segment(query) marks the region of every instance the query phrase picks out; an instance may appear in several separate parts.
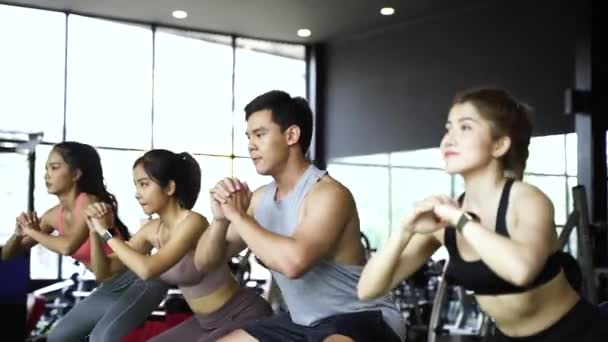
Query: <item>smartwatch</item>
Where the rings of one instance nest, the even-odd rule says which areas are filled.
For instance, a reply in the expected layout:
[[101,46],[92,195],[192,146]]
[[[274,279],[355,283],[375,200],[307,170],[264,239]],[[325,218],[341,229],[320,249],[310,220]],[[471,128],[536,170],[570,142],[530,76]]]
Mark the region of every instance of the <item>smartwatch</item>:
[[100,235],[104,243],[105,243],[113,237],[112,233],[107,229]]

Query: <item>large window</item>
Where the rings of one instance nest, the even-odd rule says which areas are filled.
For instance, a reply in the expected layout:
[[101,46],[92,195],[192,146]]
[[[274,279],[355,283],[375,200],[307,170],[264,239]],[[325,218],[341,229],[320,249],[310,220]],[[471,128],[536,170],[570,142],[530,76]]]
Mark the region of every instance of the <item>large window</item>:
[[386,204],[390,203],[390,196],[389,169],[386,167],[376,166],[332,164],[328,169],[330,175],[340,181],[349,188],[355,200],[358,211],[361,229],[370,241],[371,246],[376,247],[382,245],[386,239],[390,230],[390,207]]
[[235,147],[234,154],[238,156],[248,156],[247,145],[245,134],[246,128],[245,116],[243,109],[247,103],[257,96],[268,91],[277,89],[286,91],[293,96],[306,96],[306,75],[305,48],[300,45],[281,44],[238,38],[236,42],[235,61],[234,117],[235,123]]
[[[420,150],[338,158],[330,161],[328,168],[331,174],[346,185],[354,195],[361,219],[361,230],[369,236],[372,247],[379,249],[391,231],[398,228],[403,217],[413,206],[415,202],[431,194],[446,194],[455,198],[464,191],[464,182],[460,176],[448,176],[443,169],[443,162],[438,148]],[[556,228],[560,231],[572,209],[571,190],[576,183],[577,151],[575,134],[532,137],[529,149],[530,153],[524,178],[528,182],[540,188],[552,201],[555,208],[555,218]]]
[[67,139],[102,146],[144,149],[150,147],[151,135],[152,77],[152,31],[150,27],[137,26],[73,15],[68,15],[67,109],[66,126]]
[[27,132],[44,132],[43,141],[57,142],[62,140],[64,108],[65,34],[65,14],[0,5],[0,94],[0,129]]
[[[330,161],[328,168],[330,174],[349,188],[355,199],[360,219],[361,230],[368,238],[372,248],[378,249],[383,245],[393,230],[399,229],[401,220],[415,202],[429,195],[438,193],[449,194],[453,193],[452,178],[443,171],[443,165],[438,148],[388,153],[340,158]],[[442,251],[436,255],[443,258]]]
[[[44,165],[53,143],[69,139],[90,144],[98,148],[108,189],[119,201],[119,214],[132,233],[136,233],[147,218],[136,201],[131,169],[133,162],[150,148],[161,148],[192,153],[202,168],[202,188],[195,208],[211,220],[209,205],[209,189],[224,176],[236,176],[249,183],[252,190],[270,180],[257,174],[248,156],[243,107],[256,96],[271,89],[282,89],[296,96],[306,96],[306,72],[305,49],[303,45],[278,43],[213,34],[140,25],[55,12],[0,5],[0,44],[2,48],[0,55],[0,119],[3,130],[44,131],[43,143],[38,146],[35,174],[35,207],[40,215],[58,203],[56,197],[48,194],[44,185]],[[9,230],[0,232],[0,240],[11,234],[15,216],[27,206],[27,169],[21,170],[22,160],[14,156],[2,155],[0,168],[4,173],[16,175],[2,188],[1,199],[11,198],[4,226]],[[31,252],[31,277],[53,279],[84,270],[72,260],[38,246]]]
[[154,147],[183,151],[220,155],[232,155],[232,88],[233,54],[230,37],[171,30],[160,29],[156,31],[155,42],[154,105]]
[[0,153],[0,173],[3,177],[0,177],[0,197],[2,200],[2,205],[0,208],[0,246],[4,245],[14,232],[16,216],[22,212],[27,210],[28,193],[22,189],[27,189],[28,183],[29,167],[26,155],[14,153]]

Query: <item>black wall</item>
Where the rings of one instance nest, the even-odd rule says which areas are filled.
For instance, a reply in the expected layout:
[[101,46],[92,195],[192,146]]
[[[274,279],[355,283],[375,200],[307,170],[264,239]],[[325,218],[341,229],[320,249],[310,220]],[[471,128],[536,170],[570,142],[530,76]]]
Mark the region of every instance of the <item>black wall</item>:
[[591,20],[579,9],[576,0],[544,0],[534,1],[517,0],[513,1],[491,1],[478,6],[440,15],[397,24],[380,30],[327,43],[326,110],[324,117],[326,133],[325,149],[327,158],[430,147],[437,146],[444,130],[444,123],[453,93],[463,88],[484,85],[494,85],[506,88],[536,109],[535,124],[535,135],[557,134],[574,130],[572,117],[564,116],[564,90],[574,85],[575,45],[577,22]]

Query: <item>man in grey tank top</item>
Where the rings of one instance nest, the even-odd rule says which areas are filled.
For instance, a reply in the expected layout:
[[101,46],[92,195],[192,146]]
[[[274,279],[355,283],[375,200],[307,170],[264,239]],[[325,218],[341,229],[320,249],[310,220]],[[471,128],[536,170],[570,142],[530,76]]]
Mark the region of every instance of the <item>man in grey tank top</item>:
[[356,206],[350,191],[323,171],[312,165],[306,156],[312,137],[312,111],[304,98],[293,98],[283,91],[272,91],[257,97],[245,107],[250,155],[258,173],[272,176],[274,181],[251,193],[245,183],[233,178],[224,178],[211,191],[211,204],[214,220],[199,242],[196,256],[198,265],[209,271],[225,261],[225,256],[232,256],[247,246],[269,268],[284,298],[290,314],[282,314],[247,325],[224,337],[220,341],[386,341],[403,341],[405,337],[405,326],[397,307],[387,298],[368,301],[359,301],[356,288],[365,259],[360,237],[359,222]]

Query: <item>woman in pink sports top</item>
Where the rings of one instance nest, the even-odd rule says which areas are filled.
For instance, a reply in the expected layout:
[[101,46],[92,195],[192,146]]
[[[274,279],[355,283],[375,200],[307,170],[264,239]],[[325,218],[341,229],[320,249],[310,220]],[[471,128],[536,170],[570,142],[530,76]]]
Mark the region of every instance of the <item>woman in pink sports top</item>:
[[[128,243],[114,237],[105,229],[116,225],[113,221],[113,212],[107,204],[97,203],[90,206],[87,211],[91,226],[100,236],[107,236],[107,243],[114,251],[118,258],[142,279],[159,278],[171,284],[178,286],[194,314],[190,319],[156,337],[152,341],[157,342],[194,341],[201,342],[214,341],[245,323],[270,315],[272,311],[268,303],[250,289],[241,287],[233,277],[228,267],[227,263],[210,272],[202,272],[193,260],[198,240],[209,225],[205,217],[191,210],[197,199],[201,185],[201,170],[195,159],[187,153],[176,154],[167,150],[151,150],[135,161],[133,168],[133,179],[136,189],[136,198],[146,214],[159,216],[143,226]],[[94,249],[102,250],[99,245],[94,245]],[[154,247],[156,252],[150,255]]]
[[[45,182],[48,193],[54,195],[59,199],[59,203],[47,211],[38,219],[36,212],[25,212],[18,216],[14,234],[2,250],[2,259],[6,260],[18,255],[39,243],[48,249],[63,255],[69,255],[80,261],[96,275],[97,282],[102,283],[92,294],[72,308],[64,318],[53,328],[48,336],[48,341],[80,341],[88,336],[90,341],[118,341],[145,320],[150,312],[160,303],[166,290],[166,283],[144,283],[124,268],[116,268],[100,277],[95,263],[91,263],[91,244],[84,211],[89,204],[97,202],[105,202],[113,213],[117,213],[117,202],[114,196],[106,190],[100,158],[96,150],[89,145],[76,142],[63,142],[55,145],[49,154],[46,164]],[[115,228],[115,234],[125,240],[129,240],[129,232],[124,224],[117,218]],[[105,255],[113,252],[107,247],[102,250]],[[131,308],[127,311],[120,309],[128,306]],[[59,235],[51,235],[56,230]],[[129,317],[121,318],[121,314]]]

